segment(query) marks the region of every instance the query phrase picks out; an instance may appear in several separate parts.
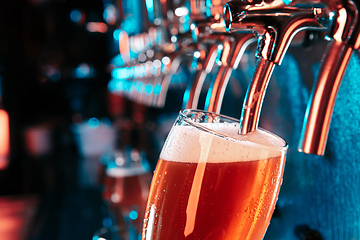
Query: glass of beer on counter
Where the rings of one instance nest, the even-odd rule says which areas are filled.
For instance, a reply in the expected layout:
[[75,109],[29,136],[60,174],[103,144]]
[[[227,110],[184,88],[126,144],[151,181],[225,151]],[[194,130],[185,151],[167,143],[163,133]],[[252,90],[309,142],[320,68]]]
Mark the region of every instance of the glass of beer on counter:
[[185,109],[181,111],[164,144],[152,181],[145,214],[142,236],[142,240],[196,240],[261,240],[265,234],[274,210],[282,180],[287,148],[287,144],[279,137],[265,130],[259,129],[247,134],[239,134],[239,120],[209,112]]
[[[120,235],[125,239],[138,239],[139,234],[141,234],[142,224],[143,219],[150,186],[151,176],[152,176],[146,159],[141,158],[140,154],[136,149],[132,149],[130,154],[122,154],[119,151],[115,156],[114,161],[108,163],[103,181],[103,188],[102,197],[109,205],[110,210],[114,216]],[[126,232],[122,230],[126,228]]]

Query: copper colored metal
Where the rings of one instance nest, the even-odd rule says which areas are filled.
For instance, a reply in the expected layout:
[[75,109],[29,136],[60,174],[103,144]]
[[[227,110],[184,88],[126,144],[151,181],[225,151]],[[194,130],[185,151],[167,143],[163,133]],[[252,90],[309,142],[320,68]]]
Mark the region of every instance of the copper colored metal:
[[170,56],[169,55],[171,64],[169,72],[162,77],[157,83],[161,88],[161,90],[158,96],[154,96],[152,103],[152,106],[159,108],[160,108],[164,107],[168,90],[171,80],[173,76],[178,70],[183,62],[187,60],[190,61],[193,57],[194,52],[197,51],[197,45],[195,44],[190,44],[185,47],[181,48],[175,53]]
[[328,49],[320,70],[316,84],[313,89],[306,112],[299,147],[299,151],[320,155],[324,154],[327,141],[330,124],[334,106],[338,91],[349,60],[353,51],[352,47],[347,44],[342,42],[332,41]]
[[360,26],[358,13],[360,5],[359,1],[349,1],[340,6],[333,21],[332,31],[328,36],[331,40],[322,61],[317,80],[311,93],[309,102],[305,114],[303,127],[298,150],[303,152],[312,154],[323,155],[325,151],[332,115],[337,95],[342,79],[347,67],[350,58],[354,50],[358,50],[360,45]]
[[226,59],[222,59],[223,63],[218,72],[215,78],[211,83],[208,93],[206,102],[204,110],[212,112],[220,113],[224,93],[233,70],[237,68],[244,53],[247,47],[252,43],[256,42],[256,37],[252,34],[236,34],[233,39],[229,43],[230,47],[229,47]]
[[267,3],[257,4],[246,2],[230,2],[225,5],[224,10],[224,17],[226,30],[230,32],[250,32],[255,33],[258,37],[258,47],[257,54],[258,60],[254,75],[247,91],[244,102],[241,118],[239,133],[244,134],[256,130],[258,126],[263,100],[269,80],[270,80],[275,64],[280,65],[283,58],[295,34],[302,30],[325,30],[326,28],[320,20],[326,15],[322,8],[314,7],[293,7],[285,6],[283,2],[277,0]]
[[252,80],[249,86],[246,94],[240,119],[241,125],[239,130],[241,134],[245,134],[253,131],[257,129],[258,127],[259,120],[263,101],[269,81],[275,66],[274,62],[267,60],[263,58],[259,58],[256,67]]
[[184,95],[183,104],[183,108],[190,109],[196,109],[198,104],[200,93],[207,75],[209,73],[210,73],[215,63],[218,53],[218,46],[220,45],[214,44],[210,44],[208,50],[207,48],[207,52],[205,60],[201,69],[197,71],[196,72],[194,78],[190,83],[188,86]]

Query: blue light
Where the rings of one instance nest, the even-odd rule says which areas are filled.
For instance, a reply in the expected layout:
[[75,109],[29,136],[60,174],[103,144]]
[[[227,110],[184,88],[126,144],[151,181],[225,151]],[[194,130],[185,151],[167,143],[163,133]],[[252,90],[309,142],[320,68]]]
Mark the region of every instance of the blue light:
[[149,22],[153,22],[155,18],[154,13],[154,11],[153,0],[145,0],[147,10],[148,14],[148,18]]
[[154,87],[154,93],[155,95],[159,95],[161,91],[161,84],[156,84]]
[[190,26],[189,21],[190,23],[190,19],[189,15],[185,15],[187,16],[184,16],[184,22],[182,23],[183,31],[185,32],[189,32],[190,30]]
[[184,91],[183,102],[183,106],[186,106],[187,101],[188,102],[190,95],[190,89],[186,89],[185,93]]
[[129,34],[131,34],[135,31],[137,27],[137,23],[135,19],[133,17],[129,17],[127,18],[121,22],[121,28]]
[[111,125],[111,120],[109,118],[105,117],[103,117],[100,121],[101,126],[106,127],[112,126]]
[[100,122],[97,118],[93,117],[89,119],[88,122],[89,127],[94,129],[98,127],[100,123]]
[[291,0],[283,0],[284,4],[288,5],[289,4],[293,1]]
[[117,41],[119,41],[119,36],[121,32],[121,30],[119,29],[115,29],[113,32],[113,38]]
[[70,19],[74,22],[78,22],[80,21],[82,16],[81,12],[77,10],[72,10],[74,11],[71,11],[70,15]]
[[137,91],[140,92],[141,92],[143,85],[143,83],[141,82],[138,83]]
[[210,103],[211,95],[214,83],[212,82],[207,93],[206,99],[205,102],[205,109],[208,109]]
[[130,219],[135,220],[138,218],[138,213],[137,212],[133,210],[134,211],[131,211],[129,215]]
[[145,91],[146,95],[151,95],[153,88],[154,87],[150,84],[147,84],[145,88]]
[[107,217],[108,218],[104,218],[102,222],[103,222],[103,226],[106,228],[110,228],[112,226],[112,222],[111,218]]
[[117,166],[116,162],[114,161],[110,161],[109,163],[108,161],[107,168],[110,169],[118,167]]
[[112,69],[111,75],[113,78],[122,79],[127,79],[131,77],[131,69],[130,69],[126,67],[124,68],[117,68],[113,70]]
[[93,236],[92,240],[99,240],[99,237],[97,236]]
[[75,69],[74,69],[72,73],[73,77],[78,78],[88,78],[93,76],[94,74],[94,70],[93,68],[89,66],[90,65],[86,63],[82,63]]

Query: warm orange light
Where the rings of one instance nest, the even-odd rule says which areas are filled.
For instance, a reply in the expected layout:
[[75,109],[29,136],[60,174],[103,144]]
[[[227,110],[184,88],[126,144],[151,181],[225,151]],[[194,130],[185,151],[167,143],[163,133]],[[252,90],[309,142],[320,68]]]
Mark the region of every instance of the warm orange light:
[[107,24],[106,24],[102,22],[89,22],[88,24],[87,22],[86,29],[90,32],[96,32],[103,33],[107,32],[108,28]]
[[[130,45],[129,38],[128,34],[124,31],[120,31],[119,38],[119,48],[120,54],[123,59],[124,62],[126,62],[130,61]],[[132,42],[134,39],[135,38],[131,38]]]
[[0,170],[6,168],[6,167],[8,163],[8,156],[10,152],[10,139],[9,124],[9,120],[8,113],[4,110],[0,110]]
[[226,66],[228,65],[227,59],[228,59],[230,52],[230,43],[228,42],[224,42],[224,46],[223,53],[221,60],[223,65]]

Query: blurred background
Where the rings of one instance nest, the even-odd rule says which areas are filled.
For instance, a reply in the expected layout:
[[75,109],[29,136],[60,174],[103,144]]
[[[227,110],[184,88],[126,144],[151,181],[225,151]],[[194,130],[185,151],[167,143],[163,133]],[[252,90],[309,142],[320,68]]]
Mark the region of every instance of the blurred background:
[[[77,239],[94,239],[93,234],[102,227],[110,227],[121,220],[110,210],[118,202],[109,188],[117,184],[108,180],[113,176],[106,170],[125,166],[128,160],[150,175],[155,167],[164,140],[183,104],[183,98],[189,82],[203,64],[195,49],[175,70],[170,68],[176,58],[172,55],[189,45],[191,34],[188,2],[175,1],[167,7],[167,1],[119,0],[13,0],[0,2],[0,235],[0,239],[18,240]],[[360,127],[360,91],[358,80],[360,61],[357,53],[351,58],[336,104],[325,156],[307,155],[296,151],[307,102],[327,44],[322,33],[307,32],[293,42],[281,66],[275,69],[265,100],[260,126],[279,135],[290,144],[283,184],[274,216],[265,239],[360,239],[359,145]],[[243,99],[254,69],[256,47],[254,43],[245,52],[238,69],[232,73],[221,112],[239,119]],[[204,108],[207,89],[221,64],[216,61],[213,69],[209,72],[200,95],[199,108]],[[164,76],[171,76],[168,88],[162,86]],[[130,219],[140,219],[142,214],[138,210],[139,216]],[[164,101],[158,100],[165,94]]]

